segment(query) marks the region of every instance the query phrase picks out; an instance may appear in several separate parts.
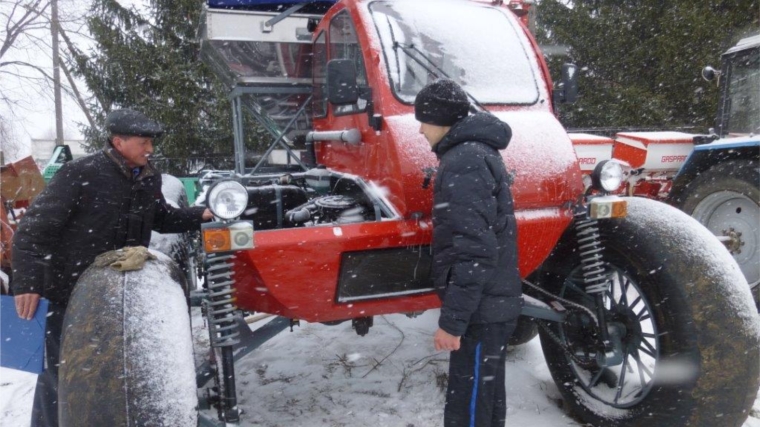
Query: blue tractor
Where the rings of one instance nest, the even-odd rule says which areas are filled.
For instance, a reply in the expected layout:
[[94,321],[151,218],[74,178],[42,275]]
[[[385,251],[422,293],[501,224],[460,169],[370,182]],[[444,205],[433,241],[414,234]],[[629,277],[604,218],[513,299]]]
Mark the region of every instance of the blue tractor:
[[669,198],[671,203],[695,218],[722,240],[737,261],[749,283],[756,301],[760,301],[760,64],[760,34],[743,39],[735,46],[723,54],[721,71],[706,66],[701,75],[708,80],[718,80],[721,95],[715,129],[708,135],[696,137],[694,150],[675,177]]

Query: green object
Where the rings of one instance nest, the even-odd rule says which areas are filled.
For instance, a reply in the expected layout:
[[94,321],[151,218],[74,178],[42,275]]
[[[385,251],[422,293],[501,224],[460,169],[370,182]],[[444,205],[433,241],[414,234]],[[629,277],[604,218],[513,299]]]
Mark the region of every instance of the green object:
[[188,199],[188,204],[193,205],[196,199],[198,192],[198,178],[190,177],[180,177],[179,180],[183,183]]
[[43,177],[47,185],[48,182],[49,183],[52,178],[55,174],[61,167],[63,165],[56,164],[52,164],[54,165],[48,165],[44,168],[43,173]]
[[55,148],[51,157],[43,171],[43,178],[47,184],[62,166],[65,163],[73,159],[71,152],[70,147],[66,145],[57,145]]

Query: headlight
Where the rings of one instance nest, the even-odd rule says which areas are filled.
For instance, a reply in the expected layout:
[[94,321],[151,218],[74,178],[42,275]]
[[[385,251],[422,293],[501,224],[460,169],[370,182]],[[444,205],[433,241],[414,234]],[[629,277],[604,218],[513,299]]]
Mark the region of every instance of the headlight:
[[592,186],[597,190],[608,192],[612,192],[618,189],[622,184],[624,179],[624,175],[622,167],[618,162],[611,160],[605,160],[598,164],[592,173]]
[[214,185],[209,191],[207,199],[209,208],[216,217],[223,219],[233,219],[240,216],[247,207],[248,199],[248,193],[246,189],[243,185],[236,181],[226,180],[228,181],[221,181]]

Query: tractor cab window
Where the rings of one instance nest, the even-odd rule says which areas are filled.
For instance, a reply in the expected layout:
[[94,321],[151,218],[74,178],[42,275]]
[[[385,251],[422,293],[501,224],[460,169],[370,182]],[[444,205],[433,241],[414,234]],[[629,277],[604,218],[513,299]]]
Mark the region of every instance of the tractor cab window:
[[[350,59],[354,64],[356,68],[357,84],[359,88],[367,87],[368,85],[362,51],[358,39],[355,28],[350,16],[347,11],[339,12],[331,21],[329,28],[329,43],[330,47],[329,54],[330,59]],[[365,111],[369,100],[362,98],[361,94],[359,99],[356,104],[349,105],[335,106],[333,111],[335,115],[340,115],[353,114]]]
[[314,43],[313,54],[313,59],[314,63],[313,70],[313,88],[312,111],[314,117],[324,117],[327,113],[327,95],[325,87],[326,81],[327,48],[326,43],[326,36],[323,31],[316,39]]
[[736,134],[743,135],[760,132],[760,49],[754,49],[747,52],[738,54],[732,61],[730,65],[727,97],[729,114],[727,128],[729,134]]

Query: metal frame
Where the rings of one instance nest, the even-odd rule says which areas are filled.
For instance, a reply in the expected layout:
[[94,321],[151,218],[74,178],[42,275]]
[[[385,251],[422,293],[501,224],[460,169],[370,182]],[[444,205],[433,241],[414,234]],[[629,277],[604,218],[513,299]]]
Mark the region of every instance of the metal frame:
[[[239,313],[235,315],[236,330],[240,333],[239,343],[235,344],[232,350],[232,361],[236,362],[258,348],[269,340],[277,335],[290,325],[290,320],[282,317],[276,317],[255,331],[251,331],[242,316]],[[199,390],[204,388],[213,377],[213,375],[210,363],[207,361],[196,369],[196,385]],[[198,412],[198,427],[223,427],[231,424],[221,421],[216,418],[210,417],[206,414]]]
[[[302,162],[287,143],[291,142],[286,135],[293,130],[293,126],[300,117],[305,116],[306,108],[312,100],[311,86],[296,86],[290,85],[286,87],[274,85],[258,84],[254,86],[238,86],[233,89],[229,96],[232,108],[235,156],[235,170],[238,175],[254,175],[268,158],[272,151],[279,146],[288,152],[288,162],[292,159],[304,170],[308,170],[307,166]],[[244,110],[250,113],[275,139],[270,145],[263,156],[249,174],[245,172],[245,146],[244,142],[245,134],[243,119]],[[295,94],[303,94],[308,96],[283,128],[269,115],[266,110],[256,98],[260,96],[271,95],[293,95]],[[247,95],[254,95],[252,102],[253,106],[249,105],[242,98]]]
[[266,42],[306,43],[310,42],[310,37],[302,38],[298,28],[307,28],[310,19],[321,19],[323,14],[308,14],[296,13],[295,6],[283,12],[231,10],[205,7],[201,20],[201,38],[205,40],[246,40]]

